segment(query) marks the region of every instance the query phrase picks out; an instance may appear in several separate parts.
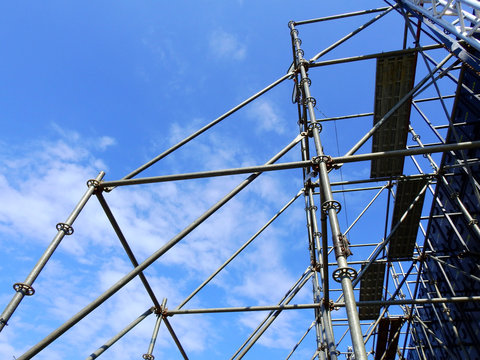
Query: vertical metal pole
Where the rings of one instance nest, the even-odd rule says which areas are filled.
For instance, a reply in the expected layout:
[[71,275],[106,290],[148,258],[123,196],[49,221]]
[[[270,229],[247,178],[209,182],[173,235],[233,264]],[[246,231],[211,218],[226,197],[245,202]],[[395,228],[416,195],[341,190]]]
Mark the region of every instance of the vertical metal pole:
[[[319,262],[319,268],[314,270],[316,275],[314,278],[314,296],[315,294],[314,302],[318,303],[323,301],[323,305],[321,309],[315,309],[316,315],[321,317],[328,350],[328,359],[337,360],[337,352],[333,335],[332,325],[330,321],[330,318],[327,313],[330,309],[327,309],[328,304],[325,300],[325,294],[323,300],[319,298],[320,294],[320,287],[317,274],[320,272],[323,279],[328,275],[328,270],[326,275],[324,272],[324,258],[319,256],[318,260]],[[320,235],[317,222],[316,213],[316,206],[314,205],[313,192],[312,186],[308,186],[308,200],[311,222],[313,236],[315,240],[314,244],[320,244]],[[322,248],[322,254],[326,254],[326,249]],[[328,288],[324,288],[322,293],[328,292]],[[311,251],[316,251],[313,247]],[[328,261],[327,263],[327,270],[328,268]],[[323,345],[323,338],[322,343]]]
[[298,60],[298,66],[297,70],[300,71],[301,77],[300,85],[303,86],[304,94],[304,101],[308,108],[309,117],[316,150],[320,184],[320,190],[324,195],[325,201],[322,205],[322,210],[328,213],[338,267],[334,274],[335,278],[340,280],[344,295],[349,326],[352,342],[357,360],[367,360],[367,356],[354,295],[352,283],[353,273],[353,269],[349,268],[346,259],[345,244],[342,242],[343,236],[340,230],[337,214],[337,210],[340,210],[339,203],[333,200],[332,192],[328,175],[327,162],[328,158],[324,153],[320,138],[320,124],[317,122],[314,110],[315,100],[310,93],[310,80],[307,75],[307,68],[308,62],[303,59],[303,51],[300,46],[301,41],[298,37],[298,30],[295,29],[294,25],[291,21],[289,25],[293,42]]
[[72,225],[87,202],[94,192],[96,187],[105,175],[103,171],[94,179],[87,181],[88,188],[87,190],[79,202],[65,222],[57,224],[56,228],[58,232],[46,250],[23,283],[17,283],[13,285],[16,293],[1,315],[0,316],[0,333],[24,297],[33,295],[35,291],[32,286],[33,283],[39,275],[54,252],[64,237],[64,236],[73,234],[73,229]]
[[161,305],[160,309],[157,309],[157,319],[154,328],[152,336],[147,353],[143,355],[143,359],[149,360],[153,360],[154,359],[153,352],[156,341],[160,327],[162,320],[163,316],[163,312],[166,306],[167,299],[165,298],[164,298]]

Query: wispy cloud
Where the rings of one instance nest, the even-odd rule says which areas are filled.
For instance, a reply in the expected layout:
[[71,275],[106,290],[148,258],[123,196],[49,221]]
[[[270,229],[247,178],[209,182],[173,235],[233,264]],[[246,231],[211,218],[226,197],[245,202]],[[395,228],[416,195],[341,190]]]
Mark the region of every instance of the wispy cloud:
[[218,58],[227,59],[227,58],[239,61],[245,59],[247,52],[247,48],[246,44],[242,43],[235,34],[230,33],[225,31],[221,29],[218,29],[210,35],[210,39],[209,43],[212,54]]
[[256,128],[260,131],[270,131],[274,132],[278,134],[283,134],[285,131],[285,127],[286,123],[280,112],[280,107],[270,100],[260,99],[253,103],[249,109],[248,112],[249,117],[255,121]]
[[[54,225],[66,218],[86,188],[85,181],[95,176],[105,165],[97,155],[116,143],[115,139],[105,136],[93,139],[71,131],[74,141],[67,142],[61,137],[55,140],[42,140],[21,151],[4,151],[1,160],[0,192],[3,196],[0,211],[0,233],[9,234],[0,239],[1,247],[14,249],[15,244],[11,242],[28,244],[40,253],[56,232]],[[12,355],[13,347],[17,356],[26,344],[20,340],[28,332],[32,342],[37,341],[129,272],[132,267],[99,205],[93,197],[76,222],[74,235],[65,239],[35,284],[39,292],[37,304],[47,310],[40,314],[22,305],[18,311],[25,311],[44,323],[42,328],[9,327],[11,343],[0,342],[0,357],[6,358]],[[174,307],[227,258],[277,211],[278,201],[271,201],[268,189],[273,187],[282,192],[283,182],[266,175],[210,218],[147,270],[148,278],[159,299],[167,296],[169,307]],[[139,262],[155,251],[240,182],[233,177],[123,188],[119,187],[105,196]],[[241,303],[275,303],[298,277],[284,266],[285,254],[280,239],[285,231],[281,226],[272,226],[267,236],[226,270],[208,289],[220,293],[213,301],[226,307],[234,298]],[[89,316],[96,325],[82,324],[66,334],[60,344],[46,350],[38,359],[58,358],[64,349],[72,346],[93,351],[109,334],[113,335],[152,305],[140,281],[136,279]],[[219,136],[212,135],[198,140],[194,156],[196,168],[224,168],[251,162],[251,154],[232,140],[227,143]],[[172,322],[188,351],[201,352],[223,339],[222,329],[207,316],[198,315],[195,319],[197,326],[193,329],[188,317],[173,317]],[[110,350],[113,357],[136,356],[150,337],[154,320],[153,316],[144,322],[130,335],[128,345],[120,343]],[[202,295],[191,300],[190,307],[211,307],[212,297]],[[169,337],[159,340],[159,354],[175,347]],[[278,347],[282,340],[277,333],[271,340],[264,340],[265,346]],[[181,162],[191,166],[191,155],[179,156]],[[170,136],[179,136],[180,129],[172,127]],[[95,143],[95,156],[90,150]],[[232,275],[237,284],[232,287]],[[8,298],[0,293],[1,300]]]

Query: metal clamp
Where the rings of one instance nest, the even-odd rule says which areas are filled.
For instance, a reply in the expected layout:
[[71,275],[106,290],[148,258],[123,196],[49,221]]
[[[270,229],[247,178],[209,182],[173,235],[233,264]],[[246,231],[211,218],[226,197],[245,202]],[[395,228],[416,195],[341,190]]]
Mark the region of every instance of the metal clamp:
[[292,37],[294,35],[294,33],[297,37],[299,33],[297,29],[291,29],[290,33]]
[[148,360],[153,360],[156,358],[151,354],[143,354],[143,359]]
[[304,79],[303,77],[300,81],[300,86],[304,86],[304,83],[307,82],[309,86],[311,86],[311,82],[312,83],[310,78],[306,77]]
[[345,235],[341,234],[339,235],[338,236],[338,244],[336,247],[336,257],[343,256],[347,257],[352,255],[352,253],[349,247],[350,244],[348,240]]
[[298,45],[299,46],[303,45],[302,44],[302,40],[301,39],[297,37],[294,41],[294,43]]
[[340,283],[344,277],[348,277],[350,280],[354,280],[357,276],[358,274],[356,270],[350,267],[341,267],[337,269],[333,272],[332,276],[335,281]]
[[322,125],[320,123],[316,122],[314,123],[310,123],[308,126],[309,136],[312,137],[313,135],[313,129],[316,128],[320,133],[322,130]]
[[58,223],[56,226],[57,231],[62,231],[66,234],[64,235],[72,235],[74,232],[74,230],[72,226],[68,224],[64,223]]
[[412,136],[412,140],[415,141],[421,138],[422,137],[418,134],[414,134],[416,135]]
[[313,163],[317,165],[321,163],[322,162],[329,163],[327,162],[331,161],[331,157],[329,156],[324,155],[320,156],[315,156],[311,159]]
[[478,221],[477,219],[473,219],[469,221],[468,224],[469,226],[478,225]]
[[334,200],[329,200],[331,201],[325,201],[322,205],[322,210],[326,215],[330,209],[335,209],[337,214],[341,211],[341,205],[338,201]]
[[306,207],[305,210],[305,211],[309,211],[314,210],[314,211],[318,210],[317,206],[313,205],[313,206]]
[[316,105],[316,99],[313,97],[308,97],[304,99],[304,105],[306,105],[307,106],[310,102],[314,108]]
[[304,52],[302,48],[301,50],[300,48],[296,50],[296,53],[297,57],[301,57],[299,56],[303,57],[304,56]]
[[30,296],[34,295],[35,291],[30,285],[23,283],[16,283],[13,285],[13,289],[17,292],[23,292],[25,296]]
[[89,179],[87,182],[87,186],[90,187],[92,187],[97,188],[100,184],[100,182],[98,180],[94,179]]

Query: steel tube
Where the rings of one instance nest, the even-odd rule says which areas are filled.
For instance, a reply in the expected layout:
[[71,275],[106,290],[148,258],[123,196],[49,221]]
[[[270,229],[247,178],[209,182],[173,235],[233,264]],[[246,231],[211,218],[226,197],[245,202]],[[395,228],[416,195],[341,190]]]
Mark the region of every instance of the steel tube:
[[179,340],[170,323],[167,317],[164,317],[163,320],[167,328],[171,335],[179,350],[185,360],[188,360],[188,357]]
[[216,270],[200,285],[179,305],[178,305],[176,309],[180,309],[189,301],[206,285],[222,270],[252,242],[277,218],[300,196],[303,192],[303,189],[293,198],[275,215],[259,230],[248,240],[228,259]]
[[[367,357],[357,309],[355,303],[355,299],[353,291],[352,281],[347,272],[343,272],[340,278],[346,304],[346,308],[352,342],[357,360],[367,360]],[[300,42],[298,36],[298,32],[292,23],[290,23],[291,35],[298,59],[298,69],[301,75],[304,93],[304,100],[307,107],[315,146],[316,154],[320,159],[325,159],[323,148],[320,138],[320,132],[316,125],[317,122],[313,104],[314,100],[310,92],[310,82],[306,73],[305,62],[303,58],[303,51],[300,47]],[[348,264],[346,260],[347,255],[342,248],[341,241],[343,237],[340,228],[335,207],[333,205],[325,208],[329,218],[333,243],[337,249],[336,253],[336,257],[338,265],[338,270],[348,268]],[[321,160],[318,164],[318,168],[320,189],[324,196],[325,204],[334,204],[326,162]],[[388,10],[358,29],[357,28],[356,33],[393,9],[393,7]],[[338,45],[349,37],[348,36],[317,55],[317,58],[321,56]]]
[[[139,265],[120,227],[113,214],[104,197],[102,193],[98,192],[97,191],[96,195],[102,207],[114,230],[123,247],[129,258],[134,267],[136,267]],[[161,306],[145,276],[143,272],[139,272],[139,277],[152,301],[155,307],[160,308]]]
[[[24,360],[32,358],[47,346],[77,323],[127,284],[141,272],[149,266],[213,214],[237,194],[258,177],[262,173],[254,173],[242,182],[234,189],[218,202],[178,234],[170,240],[138,266],[126,275],[92,302],[81,310],[70,319],[22,355],[16,360]],[[275,162],[295,146],[297,142],[301,140],[302,136],[297,136],[292,142],[270,160],[267,164]]]
[[191,173],[166,175],[160,176],[141,178],[128,179],[122,180],[106,181],[101,183],[102,188],[107,188],[120,186],[144,184],[183,180],[222,176],[245,174],[251,173],[300,168],[311,166],[311,161],[298,161],[296,162],[292,162],[276,164],[272,164],[239,168],[217,170]]
[[266,87],[250,97],[241,103],[211,122],[184,139],[145,164],[141,166],[124,177],[123,179],[128,179],[132,178],[148,168],[160,160],[206,131],[212,127],[248,104],[274,87],[290,77],[291,77],[292,73],[288,73]]
[[[247,312],[254,311],[261,311],[292,310],[305,309],[320,308],[322,304],[311,303],[313,304],[293,304],[257,306],[234,307],[222,308],[209,308],[170,310],[166,310],[166,316],[179,315],[213,313]],[[357,302],[357,306],[388,305],[399,305],[422,304],[452,303],[475,302],[480,302],[480,296],[459,296],[455,297],[447,297],[424,299],[384,300],[360,301]],[[333,307],[346,307],[345,302],[337,302],[333,303]]]
[[[288,297],[292,292],[298,292],[297,288],[298,289],[306,283],[310,276],[312,276],[312,271],[309,266],[306,270],[291,288],[287,292],[277,305],[281,305]],[[233,358],[246,346],[255,335],[269,319],[273,314],[273,309],[257,327],[247,339],[239,348],[232,357]],[[299,284],[303,284],[300,287]]]
[[371,9],[353,12],[335,15],[319,18],[299,21],[295,21],[294,24],[295,26],[313,23],[339,19],[349,17],[361,15],[378,12],[384,11],[390,8],[388,7],[383,7],[381,8]]
[[[243,349],[238,355],[235,359],[242,359],[245,355],[247,353],[260,337],[276,319],[280,314],[283,309],[277,308],[271,315],[269,320],[265,322],[263,326],[257,333]],[[295,296],[298,292],[304,285],[309,278],[312,273],[308,274],[304,279],[292,293],[286,298],[283,306],[286,306]],[[231,359],[235,358],[235,355],[231,358]]]
[[108,349],[115,343],[142,321],[152,313],[154,308],[150,308],[131,323],[116,335],[99,348],[85,360],[93,360],[95,359]]
[[356,118],[363,117],[372,116],[375,114],[373,113],[359,113],[361,114],[348,115],[333,117],[318,119],[319,122],[324,122],[340,120]]
[[153,331],[150,343],[149,344],[148,350],[146,354],[144,354],[143,358],[145,359],[149,358],[145,355],[153,355],[153,352],[156,341],[162,320],[163,318],[162,313],[164,310],[166,306],[167,299],[165,298],[164,298],[158,313],[157,312],[157,317]]
[[[443,45],[437,44],[432,45],[428,45],[423,47],[418,47],[400,50],[362,55],[336,59],[322,61],[309,64],[309,67],[312,68],[332,65],[337,64],[353,62],[374,59],[381,57],[395,56],[400,55],[412,53],[421,51],[425,51],[443,48]],[[362,116],[367,116],[366,114]]]
[[[348,34],[341,39],[336,42],[325,49],[313,57],[310,61],[315,61],[322,56],[326,54],[340,45],[349,39],[375,22],[387,14],[394,9],[398,5],[395,5],[391,7],[388,7],[385,11],[380,14],[379,14],[358,28],[352,32]],[[292,23],[291,28],[293,28],[293,24]]]
[[[71,233],[73,233],[73,228],[71,227],[81,211],[94,192],[95,190],[95,186],[94,182],[98,183],[104,176],[105,174],[102,170],[95,179],[95,181],[90,183],[86,191],[70,215],[63,224],[63,228],[59,229],[56,235],[22,284],[31,289],[32,291],[29,295],[33,295],[32,285],[41,272],[52,255],[68,231],[67,229],[71,229]],[[0,316],[0,333],[7,324],[10,318],[22,300],[28,293],[28,289],[20,287],[15,294]]]
[[333,157],[331,161],[335,164],[339,164],[353,162],[364,161],[382,158],[399,157],[414,155],[426,154],[440,152],[465,149],[476,148],[480,147],[480,141],[467,141],[469,142],[464,142],[429,146],[410,149],[387,151],[353,155],[347,155],[339,157]]

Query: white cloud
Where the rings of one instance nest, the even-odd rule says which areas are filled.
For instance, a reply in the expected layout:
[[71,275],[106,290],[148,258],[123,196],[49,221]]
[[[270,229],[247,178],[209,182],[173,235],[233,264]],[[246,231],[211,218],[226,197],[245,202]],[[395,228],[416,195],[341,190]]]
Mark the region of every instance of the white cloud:
[[239,40],[236,35],[225,31],[220,29],[218,29],[211,34],[209,43],[210,49],[214,56],[219,58],[226,59],[231,59],[239,61],[244,59],[246,57],[247,49],[246,45]]
[[263,99],[259,99],[252,104],[249,109],[248,112],[249,117],[255,121],[257,131],[270,131],[274,132],[278,134],[283,134],[285,130],[286,123],[279,111],[279,106],[275,105],[272,101]]
[[[40,252],[56,233],[55,224],[66,218],[86,189],[86,180],[96,176],[103,162],[88,150],[94,142],[100,150],[115,144],[115,140],[107,136],[90,140],[73,131],[75,141],[67,142],[61,138],[55,141],[43,140],[22,151],[4,152],[1,161],[0,192],[2,199],[0,210],[0,233],[9,234],[0,239],[2,246],[16,246],[10,240],[26,244]],[[0,358],[20,353],[27,344],[20,340],[27,335],[32,342],[39,340],[130,271],[132,266],[94,196],[74,224],[75,234],[65,238],[35,284],[38,290],[34,309],[21,303],[18,319],[25,310],[45,325],[39,328],[10,326],[12,343],[0,343]],[[248,188],[215,214],[144,272],[159,299],[167,296],[169,308],[175,307],[197,286],[275,213],[281,196],[271,202],[268,189],[273,187],[282,192],[282,182],[269,176],[257,179],[258,185]],[[150,255],[238,184],[238,178],[229,177],[123,188],[104,194],[112,210],[139,262]],[[280,240],[284,232],[281,226],[274,225],[253,250],[242,255],[217,279],[189,303],[187,307],[228,306],[234,296],[239,302],[275,303],[293,283],[296,278],[283,263],[285,259]],[[82,349],[84,357],[138,316],[152,305],[139,279],[135,279],[64,336],[58,344],[44,351],[39,358],[58,358],[66,348]],[[220,136],[208,135],[197,141],[193,157],[195,168],[216,169],[251,162],[251,154],[232,140],[227,143]],[[189,317],[175,316],[171,321],[184,346],[191,352],[204,352],[223,340],[222,328],[208,316],[196,315],[194,328]],[[147,348],[154,321],[153,315],[130,334],[126,343],[118,343],[109,351],[114,358],[134,357]],[[157,345],[157,355],[178,352],[169,336],[162,336]],[[263,340],[266,346],[279,347],[283,339],[275,331],[272,340]],[[174,163],[192,165],[192,155],[180,154]],[[15,259],[28,259],[22,252]],[[213,291],[220,294],[213,299],[209,293]],[[37,306],[45,310],[40,314],[34,310]],[[172,127],[172,134],[181,131],[176,127]],[[0,291],[1,300],[9,297]],[[232,276],[237,282],[232,288]]]

